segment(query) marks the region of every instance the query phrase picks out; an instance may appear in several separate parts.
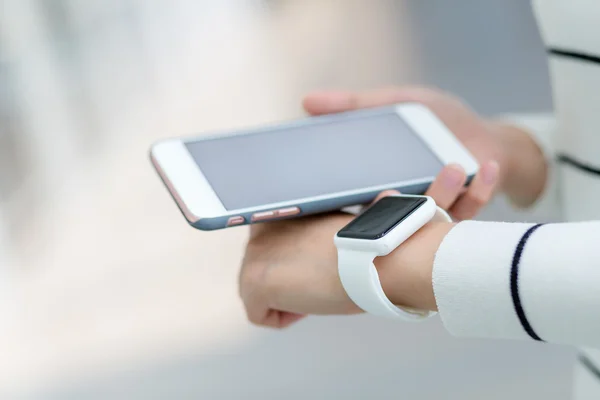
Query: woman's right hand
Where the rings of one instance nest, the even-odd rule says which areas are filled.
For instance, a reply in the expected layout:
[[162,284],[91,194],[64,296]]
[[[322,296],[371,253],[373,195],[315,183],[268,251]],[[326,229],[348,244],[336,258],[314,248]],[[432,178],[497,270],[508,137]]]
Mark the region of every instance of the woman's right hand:
[[[531,202],[539,195],[545,184],[545,161],[539,148],[527,134],[513,127],[493,122],[479,116],[457,97],[436,89],[420,87],[393,87],[362,92],[327,91],[312,93],[305,97],[303,104],[306,111],[313,115],[319,115],[406,102],[413,102],[425,105],[447,126],[479,162],[480,170],[465,193],[458,192],[457,188],[462,188],[467,178],[463,170],[457,166],[446,168],[431,187],[430,191],[438,204],[458,220],[471,219],[490,201],[497,189],[506,192],[512,198],[524,199],[521,203]],[[532,175],[533,179],[524,180],[525,175]],[[515,154],[520,155],[517,160]]]

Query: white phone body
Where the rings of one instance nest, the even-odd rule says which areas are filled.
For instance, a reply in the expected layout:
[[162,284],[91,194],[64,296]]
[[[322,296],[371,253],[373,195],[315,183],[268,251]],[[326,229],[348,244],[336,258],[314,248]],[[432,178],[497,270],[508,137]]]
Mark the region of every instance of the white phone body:
[[[453,163],[462,166],[470,179],[476,174],[479,167],[475,159],[447,128],[428,108],[416,103],[403,103],[391,106],[353,111],[309,118],[268,127],[218,135],[163,140],[153,145],[150,154],[152,163],[188,222],[198,229],[209,230],[330,211],[371,201],[380,191],[395,188],[406,194],[423,194],[444,165]],[[394,175],[396,167],[399,171],[409,171],[412,164],[403,165],[402,157],[396,160],[389,156],[395,138],[393,132],[385,132],[391,143],[381,143],[369,137],[396,124],[395,118],[402,122],[400,127],[418,138],[420,144],[414,144],[416,151],[401,146],[405,158],[412,157],[419,162],[429,157],[435,165],[420,166],[426,173],[405,179],[392,179],[388,182],[370,182],[368,176]],[[365,126],[365,132],[352,131],[352,160],[344,159],[345,146],[343,130],[351,131],[354,126]],[[303,130],[307,132],[306,141],[317,137],[311,129],[327,129],[331,136],[323,136],[322,142],[308,144],[303,141]],[[266,160],[272,160],[271,167],[249,176],[256,167]],[[353,174],[361,177],[363,184],[354,188],[349,180]],[[345,185],[344,190],[326,188],[328,178],[332,187],[341,179]],[[369,147],[374,145],[388,156],[382,161]],[[295,194],[287,198],[278,191],[279,184]],[[365,148],[364,157],[370,160],[368,165],[362,165],[360,146]],[[268,198],[276,201],[259,201],[263,192],[269,193]],[[340,163],[356,169],[345,174]],[[248,153],[237,153],[242,145],[249,148]],[[288,137],[294,150],[290,152],[285,145]],[[321,168],[311,172],[306,182],[307,168]],[[303,184],[295,185],[296,177],[304,178]],[[303,186],[307,186],[306,192],[314,191],[303,197]],[[207,145],[220,151],[203,150]],[[410,139],[410,143],[418,143],[407,135],[403,140]],[[219,185],[218,191],[211,183],[211,179]],[[315,195],[314,185],[322,185]],[[373,122],[376,130],[367,131]],[[328,174],[329,165],[336,172]],[[370,164],[379,166],[370,171]],[[196,149],[204,151],[200,157]],[[278,143],[271,149],[269,143]],[[322,157],[332,158],[330,163]],[[236,193],[237,185],[242,188]]]

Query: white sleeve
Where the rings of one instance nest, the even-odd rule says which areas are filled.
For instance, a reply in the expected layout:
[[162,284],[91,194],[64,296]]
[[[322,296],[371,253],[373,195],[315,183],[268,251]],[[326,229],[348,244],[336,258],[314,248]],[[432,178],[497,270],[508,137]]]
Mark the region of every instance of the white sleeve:
[[465,221],[454,227],[444,240],[436,254],[433,273],[433,285],[440,316],[447,330],[457,336],[540,340],[548,342],[600,348],[600,221],[591,222],[536,225],[529,224]]
[[548,177],[544,191],[534,204],[528,208],[536,220],[562,220],[559,191],[559,184],[556,172],[556,144],[558,132],[558,123],[553,113],[532,113],[530,114],[507,114],[500,116],[500,120],[508,124],[515,126],[528,133],[538,145],[544,154],[548,165]]

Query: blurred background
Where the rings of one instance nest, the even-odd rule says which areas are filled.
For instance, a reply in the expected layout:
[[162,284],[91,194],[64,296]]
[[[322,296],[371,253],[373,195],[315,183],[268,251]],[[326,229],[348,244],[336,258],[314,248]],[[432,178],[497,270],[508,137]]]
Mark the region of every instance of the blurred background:
[[[200,399],[366,399],[466,399],[567,398],[573,354],[567,349],[522,343],[451,339],[436,320],[415,327],[363,316],[347,318],[310,318],[281,333],[249,326],[237,295],[237,271],[247,232],[244,228],[205,233],[189,228],[148,163],[147,152],[151,142],[160,138],[250,126],[302,116],[300,97],[309,90],[324,88],[366,89],[390,84],[421,83],[435,85],[460,95],[484,115],[552,109],[544,51],[527,0],[455,0],[174,0],[0,0],[0,398],[97,399],[195,398]],[[512,212],[500,198],[482,218],[521,220],[537,216]]]

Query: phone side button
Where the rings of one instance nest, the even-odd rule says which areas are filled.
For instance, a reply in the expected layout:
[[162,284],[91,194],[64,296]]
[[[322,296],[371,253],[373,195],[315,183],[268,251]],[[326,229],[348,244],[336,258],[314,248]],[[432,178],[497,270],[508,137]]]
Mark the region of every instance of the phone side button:
[[266,211],[264,212],[260,212],[253,214],[251,218],[252,222],[255,222],[267,220],[277,217],[274,211]]
[[300,209],[297,207],[290,207],[288,208],[281,209],[277,211],[276,210],[277,217],[286,217],[300,214]]
[[242,224],[245,222],[245,218],[242,216],[233,216],[229,218],[227,224],[228,227]]

